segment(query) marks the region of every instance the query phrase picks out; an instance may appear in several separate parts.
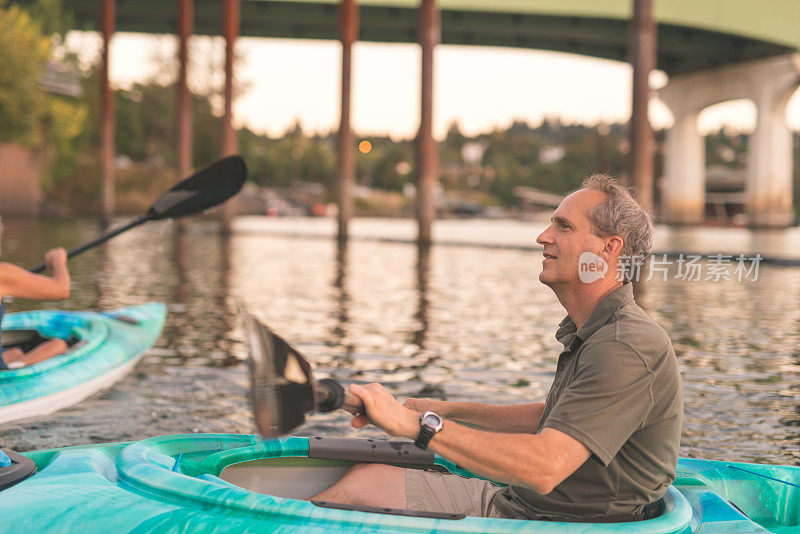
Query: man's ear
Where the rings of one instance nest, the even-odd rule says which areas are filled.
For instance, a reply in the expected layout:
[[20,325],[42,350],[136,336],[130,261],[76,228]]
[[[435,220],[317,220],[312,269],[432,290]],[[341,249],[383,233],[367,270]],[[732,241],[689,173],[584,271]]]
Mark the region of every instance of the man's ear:
[[621,237],[614,235],[604,239],[605,243],[600,255],[607,261],[612,257],[619,257],[624,243]]

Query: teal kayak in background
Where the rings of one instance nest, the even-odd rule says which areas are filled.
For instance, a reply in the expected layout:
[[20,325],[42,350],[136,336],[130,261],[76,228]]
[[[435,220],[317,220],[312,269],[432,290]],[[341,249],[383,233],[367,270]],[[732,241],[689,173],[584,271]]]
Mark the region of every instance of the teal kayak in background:
[[621,523],[568,523],[467,517],[443,514],[422,517],[391,509],[352,510],[305,500],[337,479],[356,461],[373,461],[418,468],[446,470],[465,476],[473,476],[446,460],[406,443],[364,439],[286,437],[267,441],[250,435],[195,434],[152,438],[137,442],[83,446],[23,453],[30,466],[23,478],[0,492],[0,508],[3,514],[2,532],[200,532],[340,532],[545,533],[727,533],[800,532],[800,467],[760,465],[689,459],[680,459],[677,478],[664,497],[665,511],[658,517],[644,521]]
[[48,414],[77,403],[93,394],[108,388],[127,374],[159,336],[165,322],[166,308],[163,303],[153,302],[106,312],[71,312],[44,310],[15,313],[4,317],[2,323],[4,347],[32,345],[49,338],[62,338],[70,345],[70,351],[34,365],[0,372],[0,424],[16,420]]

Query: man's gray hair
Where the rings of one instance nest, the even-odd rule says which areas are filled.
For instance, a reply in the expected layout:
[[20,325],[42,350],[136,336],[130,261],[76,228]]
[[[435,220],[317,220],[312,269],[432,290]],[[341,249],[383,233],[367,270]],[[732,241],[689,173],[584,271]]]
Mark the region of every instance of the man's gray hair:
[[635,263],[644,261],[650,254],[653,246],[654,228],[651,217],[637,202],[628,190],[606,174],[594,174],[583,180],[582,188],[600,191],[606,195],[606,199],[587,214],[593,226],[593,232],[600,237],[606,237],[617,235],[622,238],[623,242],[618,269],[627,280],[631,280],[636,269]]

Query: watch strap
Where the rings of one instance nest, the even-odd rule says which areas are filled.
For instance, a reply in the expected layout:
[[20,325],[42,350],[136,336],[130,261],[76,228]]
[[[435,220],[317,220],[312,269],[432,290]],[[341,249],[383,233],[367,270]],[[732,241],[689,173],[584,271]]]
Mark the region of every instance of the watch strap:
[[426,449],[429,443],[436,432],[433,428],[427,425],[421,424],[420,431],[414,443],[418,447],[422,449]]

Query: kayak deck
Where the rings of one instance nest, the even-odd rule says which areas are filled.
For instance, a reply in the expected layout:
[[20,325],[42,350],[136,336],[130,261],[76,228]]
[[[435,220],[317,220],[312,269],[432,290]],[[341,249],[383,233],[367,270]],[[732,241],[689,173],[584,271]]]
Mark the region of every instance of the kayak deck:
[[[12,524],[41,529],[58,525],[80,525],[82,532],[145,529],[193,531],[238,531],[321,532],[333,529],[367,532],[564,532],[625,532],[629,533],[800,532],[800,489],[787,483],[800,484],[800,468],[680,459],[678,478],[665,497],[666,510],[660,517],[641,522],[608,524],[542,522],[468,517],[459,519],[429,518],[328,508],[303,500],[339,477],[355,460],[382,460],[366,451],[389,442],[324,438],[341,444],[325,448],[323,454],[315,453],[314,438],[292,437],[266,441],[247,435],[208,434],[160,437],[129,444],[111,444],[26,453],[38,465],[38,474],[0,493],[0,503]],[[429,466],[426,459],[404,454],[402,446],[386,445],[399,454],[392,463],[413,467],[433,467],[472,477],[438,455]],[[785,482],[776,482],[761,475],[767,474]],[[749,473],[729,466],[746,468]]]

